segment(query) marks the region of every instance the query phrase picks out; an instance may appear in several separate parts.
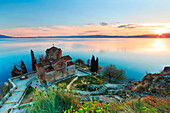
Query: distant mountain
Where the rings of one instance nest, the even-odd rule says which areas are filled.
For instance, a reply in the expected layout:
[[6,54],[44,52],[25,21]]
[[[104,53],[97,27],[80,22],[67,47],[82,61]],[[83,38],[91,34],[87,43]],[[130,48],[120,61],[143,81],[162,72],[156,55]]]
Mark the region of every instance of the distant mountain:
[[169,38],[170,38],[170,33],[166,33],[161,35],[152,34],[142,35],[128,36],[116,36],[102,35],[93,35],[79,36],[45,36],[31,37],[13,37],[2,35],[0,35],[0,38],[166,38],[164,37]]
[[0,35],[0,38],[11,38],[13,37],[2,35]]

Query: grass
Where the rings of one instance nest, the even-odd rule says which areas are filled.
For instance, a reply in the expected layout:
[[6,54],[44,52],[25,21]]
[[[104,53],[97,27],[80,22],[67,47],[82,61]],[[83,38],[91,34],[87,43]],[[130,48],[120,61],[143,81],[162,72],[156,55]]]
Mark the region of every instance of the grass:
[[52,89],[49,88],[49,90],[47,94],[44,94],[44,88],[42,91],[38,91],[36,90],[34,94],[34,101],[33,101],[34,103],[32,109],[28,108],[29,112],[32,113],[62,113],[66,110],[73,109],[77,109],[77,105],[79,104],[79,97],[75,97],[74,94],[75,93],[71,91],[69,92],[64,91],[64,89],[63,89],[58,86],[57,90]]
[[[78,79],[71,85],[80,90],[88,90],[87,85],[85,85],[82,83],[82,79],[84,82],[89,82],[90,84],[94,84],[99,85],[104,83],[104,79],[100,76],[96,76],[93,75],[89,76],[82,76],[78,77]],[[68,85],[75,77],[73,77],[62,81],[55,84],[56,86],[62,84]]]
[[21,104],[25,104],[31,102],[34,97],[34,95],[35,89],[31,87],[30,86],[26,93],[21,103]]
[[58,84],[62,84],[63,83],[68,84],[75,78],[77,77],[71,77],[73,78],[69,78],[56,83],[55,85],[57,86]]
[[92,76],[82,76],[77,79],[79,80],[77,80],[73,83],[73,87],[74,85],[77,89],[82,90],[88,90],[87,85],[83,84],[82,81],[87,83],[92,84],[99,85],[104,83],[103,79],[102,81],[98,76],[90,75]]

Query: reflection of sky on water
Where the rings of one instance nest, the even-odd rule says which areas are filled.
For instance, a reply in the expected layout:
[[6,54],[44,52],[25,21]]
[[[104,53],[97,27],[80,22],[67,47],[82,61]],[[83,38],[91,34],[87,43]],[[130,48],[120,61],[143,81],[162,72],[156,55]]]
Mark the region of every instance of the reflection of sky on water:
[[1,54],[0,55],[0,81],[6,81],[10,77],[10,73],[14,63],[19,64],[21,59],[23,59],[29,71],[31,71],[31,65],[30,50],[33,49],[35,53],[36,57],[38,57],[42,54],[45,54],[45,50],[50,47],[54,43],[55,46],[62,48],[63,52],[63,55],[69,54],[73,59],[81,58],[87,61],[88,58],[91,58],[92,54],[99,57],[100,65],[105,66],[109,64],[114,64],[120,68],[125,69],[127,74],[129,78],[141,79],[145,72],[158,72],[162,70],[163,66],[170,65],[170,39],[126,39],[89,39],[77,39],[79,38],[73,39],[74,38],[66,39],[37,39],[21,39],[0,39],[0,50]]

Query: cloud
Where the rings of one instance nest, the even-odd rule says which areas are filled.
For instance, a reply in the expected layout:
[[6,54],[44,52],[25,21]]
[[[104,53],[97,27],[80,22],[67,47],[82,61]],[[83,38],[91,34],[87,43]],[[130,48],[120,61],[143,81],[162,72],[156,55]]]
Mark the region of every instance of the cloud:
[[101,22],[100,25],[103,26],[107,26],[109,24],[105,22]]
[[[155,24],[157,23],[147,24],[143,23],[127,24],[114,24],[102,23],[102,26],[101,24],[95,25],[94,24],[78,26],[61,26],[43,27],[28,27],[9,29],[0,29],[0,34],[17,37],[27,37],[46,36],[66,36],[85,35],[105,35],[124,36],[141,35],[146,34],[150,34],[154,33],[153,31],[161,26],[167,29],[168,30],[170,30],[170,23],[163,23]],[[125,30],[119,29],[121,28],[127,29]]]
[[96,30],[94,31],[85,31],[86,33],[93,32],[100,32]]
[[138,27],[138,25],[134,24],[127,24],[123,25],[119,25],[118,28],[122,28],[131,29]]

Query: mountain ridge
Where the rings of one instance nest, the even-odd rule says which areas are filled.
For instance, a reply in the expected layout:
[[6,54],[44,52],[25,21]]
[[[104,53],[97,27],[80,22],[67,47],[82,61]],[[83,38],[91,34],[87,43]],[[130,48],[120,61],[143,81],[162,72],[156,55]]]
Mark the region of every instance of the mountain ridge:
[[78,36],[80,35],[70,36],[43,36],[29,37],[14,37],[3,35],[0,34],[0,38],[170,38],[170,33],[166,33],[161,35],[153,34],[140,35],[128,36],[120,36],[122,35],[118,36],[116,36],[112,35],[114,36],[110,35],[82,35]]

